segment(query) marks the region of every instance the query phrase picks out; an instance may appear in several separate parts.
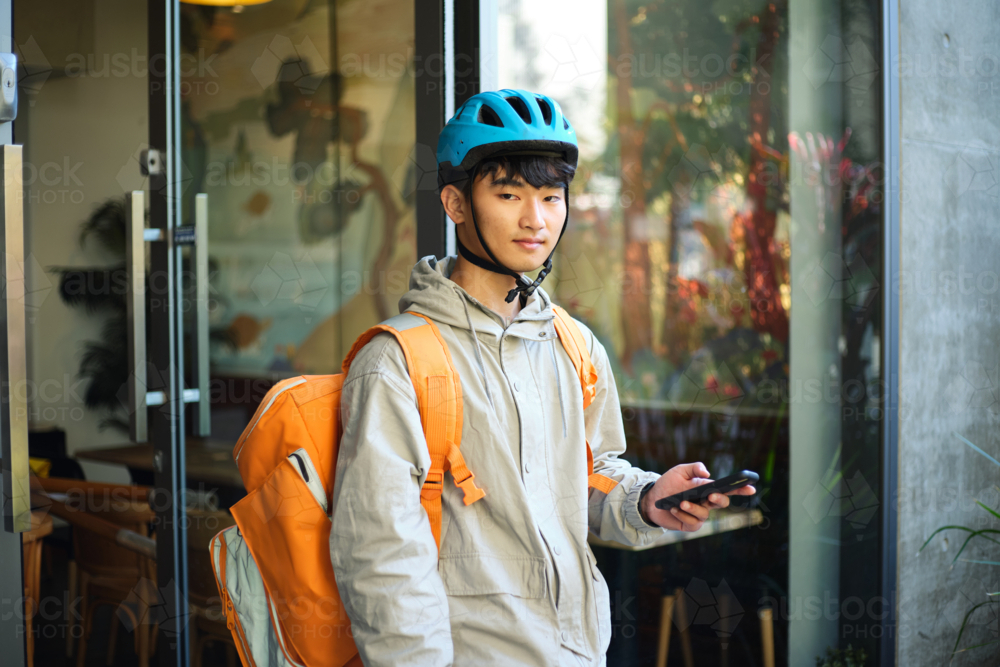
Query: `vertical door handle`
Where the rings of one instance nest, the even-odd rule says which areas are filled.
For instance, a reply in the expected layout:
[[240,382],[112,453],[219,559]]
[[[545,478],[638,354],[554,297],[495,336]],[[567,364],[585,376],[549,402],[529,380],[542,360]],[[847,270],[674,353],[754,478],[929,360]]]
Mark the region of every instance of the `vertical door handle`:
[[135,443],[148,441],[147,384],[145,283],[145,192],[134,191],[126,195],[126,267],[128,290],[126,299],[128,327],[128,401],[130,436]]
[[24,248],[23,183],[22,146],[9,144],[0,147],[0,169],[2,205],[3,298],[4,303],[1,339],[4,344],[0,352],[1,408],[4,414],[0,422],[3,461],[4,527],[8,533],[24,532],[31,529],[31,512],[29,472],[26,353]]
[[198,394],[197,419],[194,433],[203,437],[210,435],[211,425],[209,386],[209,317],[208,220],[208,195],[200,192],[195,198],[195,212],[194,221],[195,231],[194,258],[196,301],[195,314],[196,318],[195,349]]

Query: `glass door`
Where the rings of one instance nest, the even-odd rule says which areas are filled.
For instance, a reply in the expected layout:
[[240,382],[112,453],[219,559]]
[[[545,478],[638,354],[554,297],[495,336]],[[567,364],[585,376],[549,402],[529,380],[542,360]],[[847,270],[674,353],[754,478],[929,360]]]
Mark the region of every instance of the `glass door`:
[[[411,0],[352,2],[287,0],[253,3],[99,0],[0,1],[0,52],[17,54],[20,62],[0,82],[0,147],[6,222],[6,346],[0,344],[3,400],[3,450],[7,529],[0,537],[0,579],[5,607],[0,641],[5,665],[86,663],[108,656],[122,664],[215,664],[233,657],[207,556],[207,540],[232,521],[227,509],[245,494],[231,454],[234,444],[270,385],[294,374],[336,372],[352,340],[369,326],[395,314],[417,254],[415,203],[425,178],[418,165],[416,109],[421,100],[443,100],[440,44],[431,44],[437,63],[415,56],[417,8]],[[17,123],[3,122],[8,88],[21,96]],[[434,138],[444,118],[423,108]],[[16,240],[18,207],[23,206],[23,243]],[[23,144],[23,168],[17,166],[13,143]],[[434,81],[418,94],[419,79]]]
[[[34,530],[33,515],[51,533],[2,533],[3,598],[18,601],[3,625],[4,664],[88,662],[107,656],[131,664],[216,664],[233,656],[208,557],[208,539],[232,522],[228,508],[246,494],[231,455],[234,444],[270,385],[293,374],[335,373],[354,338],[370,326],[395,314],[417,256],[416,200],[428,192],[425,153],[417,148],[418,105],[429,137],[443,124],[442,102],[441,9],[421,12],[413,1],[348,2],[284,0],[254,3],[101,0],[0,3],[0,29],[21,61],[12,77],[22,102],[16,124],[0,123],[0,142],[24,144],[23,179],[5,179],[24,206],[24,256],[8,274],[6,294],[25,321],[24,381],[9,381],[17,421],[3,417],[5,488],[13,528]],[[9,353],[1,367],[18,352],[17,323],[8,322]],[[23,275],[25,291],[18,301],[11,276]],[[423,20],[422,43],[416,39],[416,21]],[[37,580],[26,604],[22,590]]]
[[188,656],[185,539],[181,529],[185,500],[197,507],[197,499],[182,493],[183,448],[179,447],[185,403],[199,397],[185,388],[178,370],[182,352],[176,302],[182,279],[179,246],[190,242],[189,230],[179,229],[180,164],[169,151],[179,129],[179,73],[176,67],[180,7],[165,0],[137,3],[126,0],[0,1],[0,51],[2,100],[17,94],[17,120],[0,104],[4,216],[4,325],[1,333],[5,529],[0,538],[0,579],[4,603],[0,645],[5,665],[111,662],[142,664],[184,664]]
[[186,520],[190,644],[207,664],[221,664],[233,648],[224,641],[200,643],[211,630],[211,609],[219,602],[208,559],[208,540],[233,521],[228,509],[246,495],[232,449],[267,391],[279,380],[303,374],[336,374],[349,347],[363,330],[395,314],[417,256],[415,205],[420,174],[413,158],[416,141],[417,75],[423,66],[415,54],[415,3],[411,0],[356,2],[275,0],[241,6],[179,5],[179,131],[176,136],[179,168],[178,224],[194,231],[197,242],[182,248],[179,315],[184,332],[179,341],[187,389],[197,389],[202,403],[188,405],[185,417],[185,484],[191,497]]

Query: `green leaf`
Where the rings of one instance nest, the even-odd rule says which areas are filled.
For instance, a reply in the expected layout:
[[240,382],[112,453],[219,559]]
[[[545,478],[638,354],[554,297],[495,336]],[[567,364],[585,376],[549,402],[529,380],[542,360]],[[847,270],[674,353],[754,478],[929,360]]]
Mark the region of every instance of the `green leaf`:
[[977,500],[976,503],[995,517],[1000,519],[1000,513],[987,506],[981,502]]
[[955,435],[965,442],[968,446],[998,466],[1000,466],[1000,461],[988,454],[980,448],[964,437],[956,432],[953,432]]
[[967,647],[956,652],[962,652],[990,645],[1000,643],[1000,640],[996,640],[980,644],[969,647]]
[[[944,526],[937,529],[930,535],[918,551],[922,551],[933,538],[935,536],[940,532],[951,529],[962,530],[972,533],[977,532],[972,529],[964,526],[952,525]],[[983,532],[991,532],[996,533],[1000,532],[996,530],[984,530]],[[997,540],[990,540],[995,542]]]
[[[969,559],[962,559],[962,562],[967,562],[981,564],[1000,565],[1000,561],[979,560]],[[989,593],[986,595],[995,595]]]
[[[967,624],[970,617],[976,610],[985,605],[994,603],[992,600],[980,603],[972,607],[966,614],[961,625],[952,654],[960,652],[958,646]],[[977,648],[985,644],[975,646],[960,650],[969,650],[973,648]]]
[[[958,557],[973,538],[987,532],[994,533],[1000,533],[1000,530],[993,530],[983,529],[985,530],[975,531],[968,536],[951,563],[955,563],[958,559]],[[998,541],[992,538],[987,537],[985,538],[995,543],[1000,544]]]

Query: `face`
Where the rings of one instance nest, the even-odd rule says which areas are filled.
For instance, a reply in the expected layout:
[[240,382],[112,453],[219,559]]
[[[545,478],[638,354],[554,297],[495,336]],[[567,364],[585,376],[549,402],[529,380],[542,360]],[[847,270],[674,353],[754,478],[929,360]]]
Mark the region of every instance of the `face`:
[[[558,241],[566,216],[565,194],[562,187],[554,186],[536,188],[517,176],[509,177],[502,171],[480,177],[474,182],[472,194],[479,229],[491,250],[501,264],[517,272],[529,272],[540,268]],[[473,225],[469,203],[456,186],[447,186],[442,192],[442,202],[449,217],[457,224],[457,232],[462,243],[479,256],[489,260],[489,254],[483,249]]]

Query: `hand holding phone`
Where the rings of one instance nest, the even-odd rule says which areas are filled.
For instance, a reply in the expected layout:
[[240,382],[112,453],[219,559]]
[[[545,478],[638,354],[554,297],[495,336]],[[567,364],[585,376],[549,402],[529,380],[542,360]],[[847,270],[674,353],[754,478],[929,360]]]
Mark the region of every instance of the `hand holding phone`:
[[662,510],[669,510],[673,508],[679,508],[682,502],[686,501],[699,504],[707,500],[712,493],[720,493],[724,494],[757,482],[759,477],[756,473],[748,470],[743,470],[736,474],[728,476],[722,479],[701,484],[676,494],[658,499],[655,503],[655,507]]

